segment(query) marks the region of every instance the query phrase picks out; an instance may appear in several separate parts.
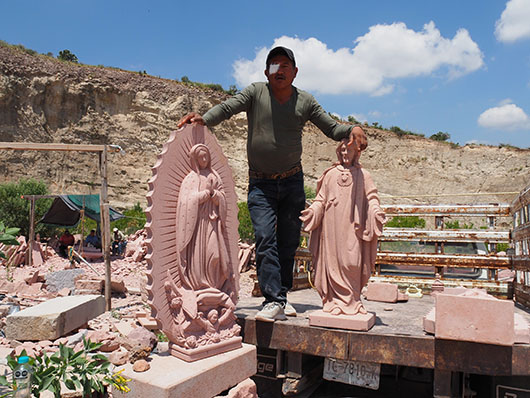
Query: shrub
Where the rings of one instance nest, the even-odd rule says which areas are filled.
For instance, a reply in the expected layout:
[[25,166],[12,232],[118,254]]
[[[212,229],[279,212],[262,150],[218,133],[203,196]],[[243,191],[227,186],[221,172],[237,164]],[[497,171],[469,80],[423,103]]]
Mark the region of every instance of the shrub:
[[438,133],[434,134],[429,137],[432,140],[439,141],[443,142],[449,140],[450,136],[450,134],[445,132],[439,131]]
[[70,52],[70,51],[66,49],[61,51],[60,51],[57,57],[57,59],[64,61],[75,62],[73,63],[78,63],[78,59],[76,55]]
[[[77,352],[61,343],[58,351],[49,356],[45,352],[40,356],[28,360],[34,371],[32,377],[33,381],[31,391],[33,397],[40,397],[45,390],[51,392],[55,398],[61,398],[61,380],[69,391],[81,390],[83,398],[92,397],[94,392],[104,393],[107,384],[126,394],[131,389],[126,385],[130,380],[120,375],[121,371],[116,373],[111,370],[110,363],[106,356],[96,352],[102,344],[92,342],[83,338],[83,348]],[[12,390],[5,395],[12,396],[17,388],[16,381],[9,381],[6,376],[0,376],[0,385],[5,386]],[[7,366],[13,370],[18,366],[16,357],[8,356],[7,361]],[[27,356],[27,351],[23,350],[21,356]]]
[[408,228],[425,228],[426,223],[425,219],[421,218],[417,216],[394,216],[390,221],[386,223],[385,227]]
[[311,187],[307,186],[304,186],[304,190],[306,199],[314,199],[316,196],[316,190]]
[[254,231],[249,212],[248,207],[246,202],[238,202],[238,210],[239,208],[238,214],[239,226],[238,230],[239,234],[241,240],[247,243],[251,243],[255,241]]
[[126,209],[123,213],[125,217],[117,221],[111,222],[111,230],[115,227],[117,228],[125,234],[128,235],[132,234],[139,230],[144,228],[146,221],[146,215],[139,202],[137,202],[132,208]]
[[353,115],[349,115],[347,118],[348,122],[356,124],[360,124],[360,123]]
[[473,229],[473,223],[469,224],[463,223],[461,226],[458,220],[454,220],[456,221],[446,221],[445,223],[445,227],[448,229]]
[[[7,245],[19,245],[19,243],[16,239],[16,235],[18,234],[20,229],[18,228],[9,228],[4,226],[3,222],[0,221],[0,244]],[[0,250],[0,258],[6,259],[5,253],[4,252]]]

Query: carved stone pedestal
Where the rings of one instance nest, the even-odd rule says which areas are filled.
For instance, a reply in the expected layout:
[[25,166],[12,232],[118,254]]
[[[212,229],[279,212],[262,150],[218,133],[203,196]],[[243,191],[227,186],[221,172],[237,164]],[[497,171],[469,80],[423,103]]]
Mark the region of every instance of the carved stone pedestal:
[[368,331],[375,325],[375,314],[373,313],[350,315],[335,315],[319,310],[318,310],[310,314],[309,319],[309,324],[312,326],[318,326],[351,330],[360,331]]

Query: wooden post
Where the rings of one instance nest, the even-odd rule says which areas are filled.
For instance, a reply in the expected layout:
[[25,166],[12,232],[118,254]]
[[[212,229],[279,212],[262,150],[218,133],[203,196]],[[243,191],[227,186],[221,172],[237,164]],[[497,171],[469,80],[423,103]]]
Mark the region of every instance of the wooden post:
[[108,197],[107,172],[107,146],[105,145],[103,150],[100,154],[101,189],[100,198],[100,213],[101,221],[102,243],[102,248],[104,256],[105,268],[105,292],[106,310],[110,311],[112,307],[111,302],[111,273],[110,250],[110,221]]
[[33,257],[32,259],[35,234],[35,197],[31,195],[30,202],[30,224],[29,237],[28,248],[29,246],[28,255],[28,265],[30,268],[33,264]]

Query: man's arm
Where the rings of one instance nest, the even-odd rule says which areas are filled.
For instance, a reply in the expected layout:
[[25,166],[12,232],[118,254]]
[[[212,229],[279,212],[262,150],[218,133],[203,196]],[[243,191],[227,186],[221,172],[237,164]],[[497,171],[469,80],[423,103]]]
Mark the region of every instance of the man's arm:
[[249,109],[251,104],[255,89],[254,85],[250,85],[242,91],[218,105],[217,105],[212,108],[202,116],[194,112],[190,113],[182,118],[176,127],[180,128],[187,123],[196,123],[201,125],[214,126],[229,118],[235,114]]
[[348,138],[353,126],[339,123],[334,119],[326,112],[324,110],[312,96],[312,100],[310,106],[311,107],[309,120],[315,124],[324,134],[335,141],[339,141],[344,138]]

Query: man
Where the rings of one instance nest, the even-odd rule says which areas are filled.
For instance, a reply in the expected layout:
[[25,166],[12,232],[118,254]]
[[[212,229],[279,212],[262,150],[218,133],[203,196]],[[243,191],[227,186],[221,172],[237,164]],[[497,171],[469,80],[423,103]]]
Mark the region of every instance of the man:
[[112,254],[113,255],[121,255],[124,253],[127,242],[125,236],[119,229],[115,227],[113,230]]
[[275,47],[267,56],[265,74],[269,83],[254,83],[224,102],[214,107],[202,116],[193,112],[183,117],[178,124],[179,129],[186,123],[196,123],[209,126],[214,126],[242,111],[246,111],[248,122],[247,153],[249,169],[248,205],[256,237],[256,258],[258,281],[265,299],[263,308],[256,314],[256,319],[266,321],[285,319],[285,315],[296,316],[296,311],[287,301],[287,293],[293,282],[294,255],[299,244],[301,224],[299,217],[305,206],[305,198],[301,158],[302,148],[301,141],[302,129],[309,119],[329,137],[337,141],[348,136],[353,127],[339,124],[327,114],[310,94],[298,89],[292,85],[298,71],[293,52],[286,47]]
[[85,242],[85,246],[90,247],[101,249],[101,246],[100,241],[97,235],[95,230],[91,230],[89,235],[86,237]]
[[75,239],[73,235],[66,229],[61,237],[60,236],[59,243],[59,254],[63,257],[67,258],[68,256],[68,247],[73,246],[75,242]]

